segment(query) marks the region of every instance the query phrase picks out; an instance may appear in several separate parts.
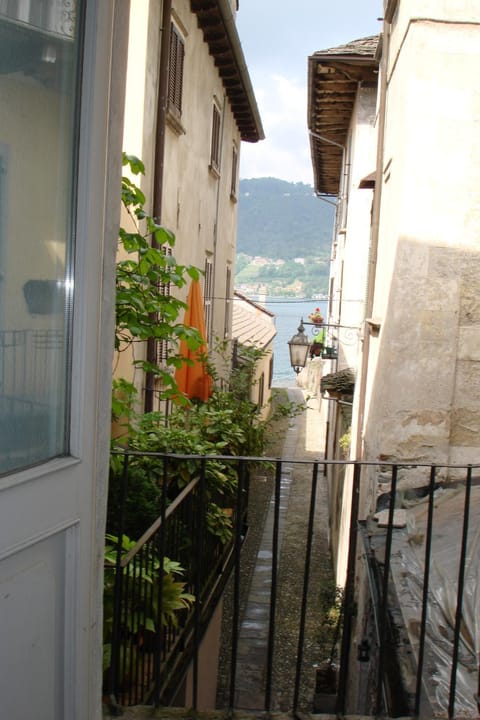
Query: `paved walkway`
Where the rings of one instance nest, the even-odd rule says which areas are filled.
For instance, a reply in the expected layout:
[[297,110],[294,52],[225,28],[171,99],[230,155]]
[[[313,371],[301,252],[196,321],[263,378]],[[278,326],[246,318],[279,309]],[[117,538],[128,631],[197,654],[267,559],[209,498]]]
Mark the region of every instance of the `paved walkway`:
[[[312,461],[321,459],[324,443],[317,400],[308,400],[308,409],[295,419],[293,426],[287,431],[282,450],[282,458],[311,461],[305,465],[283,462],[281,479],[278,584],[272,700],[273,710],[289,710],[292,706],[301,597],[302,592],[312,471]],[[248,710],[262,710],[264,705],[272,566],[272,541],[274,518],[274,502],[272,497],[252,572],[250,586],[241,623],[236,683],[236,708]],[[301,703],[307,713],[311,709],[313,697],[314,665],[324,659],[324,648],[319,648],[318,611],[319,586],[325,578],[331,581],[331,568],[328,546],[326,489],[321,466],[319,474],[315,521],[313,557],[307,618],[305,653],[302,675]],[[302,389],[288,389],[289,400],[303,403],[305,399]]]

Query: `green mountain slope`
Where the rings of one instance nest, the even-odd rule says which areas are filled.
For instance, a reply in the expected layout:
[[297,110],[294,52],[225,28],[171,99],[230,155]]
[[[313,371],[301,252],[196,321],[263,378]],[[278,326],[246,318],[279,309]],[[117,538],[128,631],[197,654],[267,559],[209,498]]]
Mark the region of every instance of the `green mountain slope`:
[[248,294],[266,294],[276,296],[317,297],[325,294],[328,290],[330,250],[335,208],[315,197],[311,186],[301,183],[291,183],[273,178],[240,180],[238,219],[237,254],[235,286]]
[[237,253],[242,254],[287,260],[300,257],[318,257],[325,259],[329,257],[334,216],[334,207],[322,201],[315,196],[311,187],[303,183],[291,183],[273,178],[241,179],[238,213]]

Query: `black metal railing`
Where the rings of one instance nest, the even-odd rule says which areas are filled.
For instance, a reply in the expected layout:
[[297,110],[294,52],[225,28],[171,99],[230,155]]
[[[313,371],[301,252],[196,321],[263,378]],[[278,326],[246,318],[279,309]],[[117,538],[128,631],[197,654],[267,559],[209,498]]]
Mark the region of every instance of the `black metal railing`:
[[[115,505],[118,512],[118,520],[109,522],[109,541],[116,547],[115,558],[111,551],[105,566],[105,686],[109,695],[122,705],[132,705],[153,701],[157,704],[171,704],[196,651],[230,573],[233,554],[233,533],[229,527],[239,528],[240,538],[245,535],[247,518],[248,476],[241,464],[235,468],[238,491],[233,495],[208,486],[207,457],[129,453],[123,455],[121,477],[117,477]],[[137,473],[141,462],[154,474],[160,490],[158,498],[157,518],[135,543],[123,533],[127,526],[128,495],[135,500],[136,486],[129,484],[130,468],[133,462]],[[190,482],[179,481],[178,468],[187,462],[191,475]],[[209,513],[213,506],[217,514],[209,524]],[[210,458],[210,463],[218,464],[218,458]],[[175,571],[180,565],[181,573]],[[194,662],[194,685],[196,672]]]
[[[312,711],[319,687],[315,687],[315,669],[325,658],[312,656],[307,615],[318,612],[317,588],[312,592],[312,576],[319,561],[315,544],[326,504],[348,507],[350,516],[347,568],[341,614],[327,665],[334,676],[332,692],[337,714],[463,717],[478,713],[480,594],[478,590],[478,571],[480,488],[471,466],[466,467],[340,462],[145,454],[162,466],[160,507],[157,520],[126,553],[118,542],[112,589],[111,663],[105,679],[109,694],[119,704],[178,704],[178,692],[189,670],[192,680],[192,707],[199,707],[199,646],[219,598],[228,590],[231,602],[228,624],[227,686],[224,694],[226,710],[242,709],[239,699],[239,649],[242,644],[242,584],[248,581],[242,569],[242,553],[248,525],[247,502],[251,465],[268,463],[272,470],[270,579],[264,667],[258,680],[263,698],[257,710]],[[285,665],[284,647],[278,639],[282,622],[280,597],[284,575],[281,564],[287,540],[282,537],[282,525],[292,520],[282,513],[281,484],[287,470],[304,474],[305,536],[301,540],[297,598],[292,598],[298,617],[288,642],[291,654],[289,700],[279,708],[279,664]],[[223,499],[223,507],[232,519],[232,536],[222,541],[208,528],[207,509],[212,497],[207,480],[209,464],[221,461],[233,469],[237,479],[235,494]],[[180,562],[185,569],[185,588],[196,600],[176,615],[176,622],[164,617],[162,583],[144,580],[152,576],[161,577],[164,557]],[[383,490],[374,511],[361,518],[360,488],[379,485]],[[119,530],[124,522],[130,462],[139,454],[124,455]],[[191,481],[180,489],[174,480],[177,463],[195,463]],[[339,471],[349,480],[335,500],[331,492]]]
[[[342,687],[339,699],[339,713],[354,711],[378,716],[445,717],[476,717],[479,711],[480,607],[479,587],[480,527],[478,522],[480,505],[478,477],[474,478],[474,467],[411,465],[394,464],[386,467],[370,466],[355,470],[354,493],[358,493],[363,475],[382,475],[382,489],[377,502],[378,516],[373,513],[358,523],[360,542],[356,548],[356,539],[351,539],[345,622],[346,632],[342,662]],[[353,675],[363,674],[363,705],[356,703],[347,690]],[[352,504],[353,516],[358,509]]]

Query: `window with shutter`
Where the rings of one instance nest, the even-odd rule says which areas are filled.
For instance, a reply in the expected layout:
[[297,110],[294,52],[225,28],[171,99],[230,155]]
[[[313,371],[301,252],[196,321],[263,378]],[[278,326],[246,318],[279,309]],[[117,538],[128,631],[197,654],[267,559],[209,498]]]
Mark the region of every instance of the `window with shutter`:
[[184,65],[185,45],[184,41],[175,25],[172,22],[170,33],[169,73],[168,91],[169,111],[173,112],[179,117],[182,112],[183,71]]
[[236,146],[234,143],[232,151],[232,165],[231,184],[231,188],[230,193],[232,200],[237,200],[237,183],[238,161],[238,151]]
[[211,343],[213,315],[213,263],[208,257],[205,262],[204,273],[205,271],[204,282],[204,300],[205,316],[207,336],[208,342]]
[[[165,366],[166,361],[168,358],[168,342],[163,339],[157,339],[155,343],[155,361],[157,365],[161,367]],[[170,281],[166,283],[159,283],[157,287],[159,294],[165,297],[170,295],[171,286]],[[172,248],[169,246],[162,246],[162,250],[165,255],[170,256],[172,255]],[[157,323],[161,323],[163,320],[160,313],[157,313]]]
[[231,277],[232,275],[230,266],[226,268],[226,279],[225,302],[224,332],[224,337],[227,338],[230,333],[230,318],[231,296]]
[[211,150],[210,157],[210,167],[218,173],[220,172],[220,147],[221,125],[221,116],[220,111],[215,102],[213,106],[212,121]]

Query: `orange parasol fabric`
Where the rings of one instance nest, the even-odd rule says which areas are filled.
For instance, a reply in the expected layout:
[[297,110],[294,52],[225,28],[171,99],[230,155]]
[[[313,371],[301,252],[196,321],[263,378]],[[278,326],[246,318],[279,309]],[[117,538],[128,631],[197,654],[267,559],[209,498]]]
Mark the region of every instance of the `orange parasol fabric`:
[[198,280],[192,280],[187,299],[187,308],[185,312],[184,324],[197,329],[205,342],[196,350],[190,350],[183,339],[180,344],[179,353],[182,357],[191,360],[193,364],[184,363],[175,372],[175,377],[179,390],[191,399],[195,398],[203,401],[207,401],[212,391],[212,380],[207,371],[206,364],[202,356],[206,356],[208,351],[207,345],[205,317],[201,287]]

